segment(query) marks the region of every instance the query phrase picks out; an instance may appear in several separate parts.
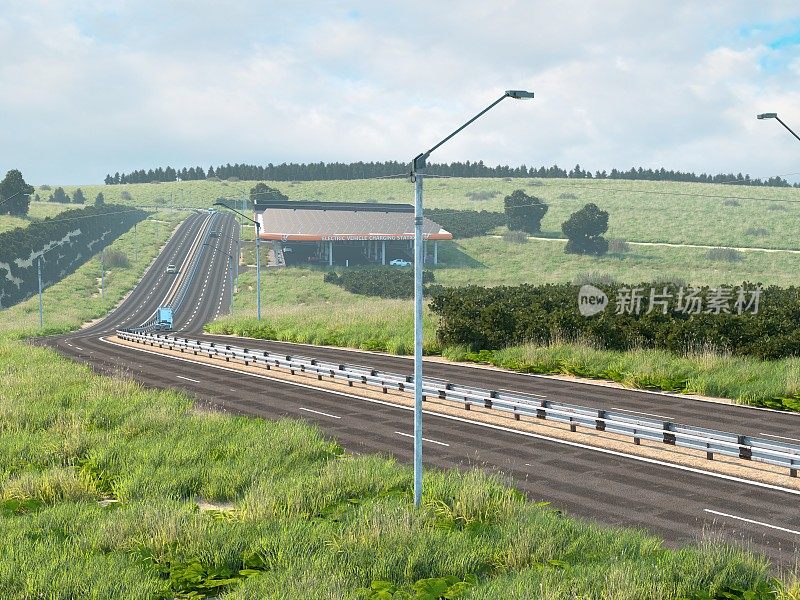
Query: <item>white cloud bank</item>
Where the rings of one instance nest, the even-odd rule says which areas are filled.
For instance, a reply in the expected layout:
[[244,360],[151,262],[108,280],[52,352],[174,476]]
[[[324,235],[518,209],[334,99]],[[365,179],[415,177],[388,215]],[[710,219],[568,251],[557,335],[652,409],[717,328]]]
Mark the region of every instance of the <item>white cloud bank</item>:
[[170,164],[175,167],[236,162],[330,161],[409,159],[509,88],[530,88],[538,95],[532,102],[505,102],[433,156],[436,161],[483,159],[486,163],[582,165],[594,169],[647,166],[711,172],[740,171],[762,176],[800,172],[800,144],[776,123],[756,121],[755,113],[774,110],[800,130],[800,45],[772,43],[800,31],[800,7],[794,2],[617,0],[605,1],[388,2],[126,1],[9,0],[0,16],[0,171],[18,167],[34,183],[88,183],[100,181],[105,173]]

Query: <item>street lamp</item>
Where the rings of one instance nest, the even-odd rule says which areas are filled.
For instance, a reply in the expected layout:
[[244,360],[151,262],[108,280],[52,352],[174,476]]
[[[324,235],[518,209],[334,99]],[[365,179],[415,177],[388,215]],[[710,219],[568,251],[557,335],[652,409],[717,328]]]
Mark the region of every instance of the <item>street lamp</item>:
[[213,204],[232,211],[254,224],[256,229],[256,264],[257,286],[257,319],[261,320],[261,289],[260,266],[260,228],[261,226],[259,222],[248,217],[239,211],[219,201],[218,201]]
[[534,93],[522,90],[507,90],[503,95],[428,150],[416,156],[412,162],[411,177],[415,184],[414,286],[414,392],[415,396],[414,411],[414,505],[421,505],[422,485],[422,385],[423,380],[422,365],[422,350],[423,270],[424,266],[423,241],[423,177],[426,161],[430,154],[506,98],[521,99],[529,99],[534,97]]
[[759,120],[770,119],[775,119],[789,131],[794,137],[800,141],[800,136],[796,133],[783,121],[778,117],[777,113],[766,113],[758,114],[757,117]]

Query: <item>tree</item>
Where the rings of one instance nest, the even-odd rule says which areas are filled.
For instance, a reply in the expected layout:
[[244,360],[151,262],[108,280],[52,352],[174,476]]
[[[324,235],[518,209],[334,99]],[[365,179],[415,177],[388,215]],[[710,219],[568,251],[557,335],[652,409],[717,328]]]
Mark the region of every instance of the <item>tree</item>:
[[26,183],[20,171],[15,169],[8,171],[5,177],[0,184],[0,214],[8,214],[18,216],[23,216],[28,214],[30,199],[30,195],[35,191],[33,187]]
[[95,207],[100,207],[105,205],[105,201],[104,196],[102,192],[99,192],[96,197],[94,203]]
[[287,201],[288,197],[279,190],[268,186],[261,181],[250,190],[250,204],[251,208],[255,203],[260,203],[280,201]]
[[540,232],[541,222],[549,207],[538,198],[528,195],[522,190],[517,190],[504,199],[504,209],[506,216],[509,230],[525,231],[532,234]]
[[62,187],[57,187],[54,191],[51,201],[59,203],[70,203],[70,197],[66,193]]
[[73,203],[78,204],[85,204],[86,200],[85,196],[80,188],[77,188],[74,193],[73,196]]
[[565,252],[579,254],[604,255],[608,250],[608,242],[602,235],[607,231],[609,215],[607,211],[600,210],[595,204],[589,203],[581,209],[572,214],[569,219],[562,224],[562,230],[568,239]]

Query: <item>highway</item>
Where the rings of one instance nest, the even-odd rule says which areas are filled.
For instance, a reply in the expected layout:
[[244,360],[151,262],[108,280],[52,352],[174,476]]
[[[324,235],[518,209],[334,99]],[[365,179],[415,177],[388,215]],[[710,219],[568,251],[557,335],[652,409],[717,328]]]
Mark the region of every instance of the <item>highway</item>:
[[[427,468],[477,467],[500,475],[535,501],[546,501],[570,514],[604,524],[640,527],[664,538],[672,546],[718,536],[744,543],[783,565],[792,566],[800,559],[800,493],[644,459],[440,415],[425,415],[425,459]],[[386,453],[409,465],[412,457],[412,416],[408,409],[348,394],[202,364],[112,344],[108,339],[118,327],[131,327],[146,321],[168,294],[173,281],[164,272],[168,263],[181,264],[191,244],[208,229],[208,213],[192,215],[184,221],[131,294],[105,320],[72,334],[36,341],[57,348],[62,354],[87,363],[100,373],[126,375],[150,387],[184,389],[209,408],[264,418],[297,417],[316,424],[351,453]],[[445,378],[460,383],[538,393],[552,400],[649,413],[675,421],[746,433],[798,439],[799,416],[655,394],[427,361],[426,376]],[[220,235],[203,255],[198,272],[183,307],[176,316],[175,329],[197,338],[205,322],[226,311],[229,298],[228,254],[239,231],[235,220],[226,214],[217,216]],[[248,340],[247,346],[364,365],[402,373],[411,371],[409,359],[361,352]]]

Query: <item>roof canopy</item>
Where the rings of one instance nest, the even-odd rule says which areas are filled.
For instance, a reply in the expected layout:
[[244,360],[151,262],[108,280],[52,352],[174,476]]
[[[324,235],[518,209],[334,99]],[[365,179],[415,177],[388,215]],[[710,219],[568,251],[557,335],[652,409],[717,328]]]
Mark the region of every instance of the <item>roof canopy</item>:
[[[414,208],[408,204],[399,204],[282,201],[278,202],[257,203],[255,207],[256,217],[261,226],[260,238],[266,240],[299,241],[401,240],[409,240],[414,238]],[[454,236],[426,217],[423,224],[423,238],[433,240],[450,240]]]

